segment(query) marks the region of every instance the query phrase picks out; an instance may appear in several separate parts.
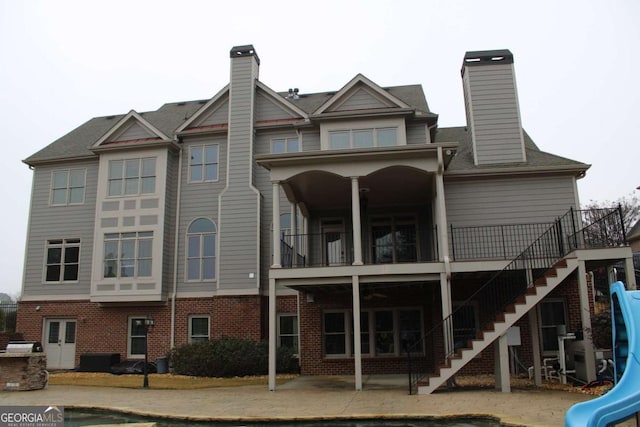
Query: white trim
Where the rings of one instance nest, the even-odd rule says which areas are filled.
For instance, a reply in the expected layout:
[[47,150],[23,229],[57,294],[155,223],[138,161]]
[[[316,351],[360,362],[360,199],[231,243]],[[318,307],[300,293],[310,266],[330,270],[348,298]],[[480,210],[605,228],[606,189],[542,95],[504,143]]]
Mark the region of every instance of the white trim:
[[[205,143],[201,144],[188,144],[189,156],[189,161],[187,167],[187,184],[202,184],[206,183],[219,182],[220,178],[220,144],[218,143],[208,144]],[[203,157],[201,165],[203,169],[203,176],[202,180],[195,181],[191,179],[191,170],[192,166],[191,157],[191,150],[197,147],[203,149]],[[216,155],[217,159],[216,166],[217,164],[216,179],[206,179],[206,166],[214,163],[206,163],[205,159],[206,147],[216,147],[217,151]]]
[[372,81],[367,78],[363,75],[359,73],[333,96],[314,111],[312,115],[316,115],[321,114],[340,101],[342,97],[346,95],[349,91],[359,83],[361,83],[368,87],[378,94],[392,103],[397,105],[400,108],[407,108],[411,109],[411,107],[398,98],[392,95],[387,91],[383,89]]
[[291,317],[295,318],[296,325],[295,323],[294,333],[290,334],[286,334],[285,336],[290,337],[295,337],[296,347],[298,347],[296,354],[295,352],[296,357],[299,353],[299,344],[300,340],[299,329],[299,317],[297,313],[284,312],[282,313],[277,313],[276,318],[277,318],[276,327],[276,331],[277,347],[282,347],[281,340],[282,334],[280,320],[284,317]]
[[[86,189],[87,167],[80,167],[78,168],[60,168],[51,170],[50,180],[49,195],[48,203],[49,207],[58,207],[71,206],[84,205],[86,198]],[[54,178],[54,174],[57,172],[67,172],[67,181],[65,189],[66,191],[66,198],[65,203],[53,204]],[[71,173],[73,171],[84,171],[82,190],[83,188],[82,198],[82,202],[70,202],[70,198],[71,186],[70,187]]]
[[[144,354],[132,354],[131,351],[132,338],[134,338],[131,334],[132,324],[133,319],[146,319],[147,316],[137,315],[130,315],[127,319],[127,359],[144,359]],[[135,337],[138,338],[140,337],[136,335]]]
[[111,137],[115,135],[117,131],[131,119],[137,120],[142,126],[152,134],[164,141],[171,141],[173,140],[166,135],[150,123],[134,110],[132,110],[122,118],[89,148],[97,148],[101,146],[103,142],[107,141]]
[[188,119],[179,127],[175,130],[174,134],[179,134],[189,127],[214,104],[224,96],[229,90],[231,84],[227,84],[217,93],[208,101],[201,107]]
[[[189,267],[188,263],[189,259],[189,238],[190,234],[196,234],[200,236],[205,233],[190,233],[189,229],[194,222],[199,219],[205,219],[210,221],[213,225],[215,229],[214,233],[216,241],[214,246],[214,251],[217,250],[218,228],[215,221],[209,217],[201,216],[192,219],[187,225],[185,235],[184,260],[184,283],[213,283],[217,281],[219,271],[214,270],[214,277],[211,279],[202,279],[202,252],[200,258],[200,279],[189,279]],[[218,254],[214,252],[214,268],[217,268],[217,262]],[[203,247],[201,246],[200,250],[202,251]]]
[[[206,314],[193,314],[188,316],[188,330],[187,343],[201,342],[199,341],[193,341],[193,325],[192,321],[195,319],[200,319],[207,318],[207,334],[206,336],[207,340],[211,340],[211,319],[210,315]],[[197,337],[202,338],[202,335]]]
[[[404,118],[394,118],[372,119],[366,119],[352,120],[332,122],[324,122],[320,124],[320,142],[321,150],[365,150],[379,147],[375,142],[375,131],[374,134],[374,145],[371,147],[358,148],[353,146],[353,132],[360,130],[370,130],[374,131],[389,128],[396,128],[396,146],[384,146],[385,148],[392,147],[406,146],[407,142],[405,121]],[[330,146],[330,133],[336,131],[342,131],[349,132],[350,136],[350,147],[343,149],[335,149]]]
[[260,89],[266,92],[275,102],[279,104],[283,107],[298,115],[306,121],[308,121],[308,114],[287,99],[283,97],[260,81],[256,79],[256,88]]

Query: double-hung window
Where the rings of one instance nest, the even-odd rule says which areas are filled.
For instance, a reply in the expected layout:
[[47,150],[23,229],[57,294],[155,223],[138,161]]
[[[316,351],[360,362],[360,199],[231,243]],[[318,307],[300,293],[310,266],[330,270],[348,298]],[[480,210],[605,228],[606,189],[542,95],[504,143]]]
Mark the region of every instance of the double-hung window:
[[129,317],[128,350],[128,357],[133,358],[140,358],[144,357],[145,351],[145,346],[147,337],[146,326],[144,317]]
[[57,239],[47,241],[45,275],[45,282],[51,283],[56,282],[78,281],[80,239]]
[[81,204],[84,202],[86,169],[67,169],[65,170],[56,170],[52,172],[51,183],[51,193],[50,204],[55,206],[64,205]]
[[156,174],[156,158],[135,158],[137,159],[115,160],[109,161],[108,182],[108,196],[131,196],[143,194],[151,194],[155,193]]
[[212,280],[215,278],[216,250],[216,226],[212,221],[206,218],[198,218],[191,223],[187,232],[187,280],[192,281],[201,281]]
[[296,355],[298,352],[298,317],[294,314],[279,314],[278,319],[278,347],[290,347]]
[[147,232],[107,233],[104,237],[103,278],[109,278],[150,277],[152,274],[152,258],[153,232]]
[[206,315],[194,315],[189,318],[189,343],[204,342],[209,341],[210,337],[210,330],[209,326],[210,322],[210,317]]
[[189,181],[193,183],[212,181],[218,181],[219,151],[218,144],[214,145],[194,145],[190,147]]
[[271,154],[276,154],[298,152],[300,151],[299,142],[297,138],[277,138],[271,140]]

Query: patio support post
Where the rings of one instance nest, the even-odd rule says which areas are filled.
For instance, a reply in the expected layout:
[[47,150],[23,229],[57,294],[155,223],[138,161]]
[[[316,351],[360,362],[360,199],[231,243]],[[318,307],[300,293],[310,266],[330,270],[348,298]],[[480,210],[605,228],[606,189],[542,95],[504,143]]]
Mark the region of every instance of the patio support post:
[[506,333],[501,335],[495,343],[495,380],[496,388],[506,393],[511,392],[510,385],[509,358],[508,353],[508,342]]
[[272,211],[273,233],[272,237],[273,245],[273,263],[271,268],[281,268],[281,259],[280,218],[280,188],[279,181],[274,181],[272,184]]
[[362,256],[361,225],[360,198],[358,177],[351,177],[352,203],[352,213],[353,235],[354,258],[353,265],[363,265]]
[[592,333],[590,302],[588,292],[587,272],[586,270],[585,261],[579,259],[578,266],[578,280],[581,321],[583,333],[583,340],[585,348],[585,360],[586,380],[588,384],[596,379],[596,370],[594,348],[591,331]]
[[[435,175],[436,193],[436,201],[435,206],[438,244],[440,261],[444,264],[444,273],[440,274],[441,299],[442,309],[442,318],[447,319],[452,313],[451,290],[451,270],[449,252],[449,243],[445,197],[443,176],[444,170],[444,158],[441,146],[438,149],[438,169]],[[446,355],[453,353],[453,326],[451,321],[444,321],[444,341]]]
[[277,345],[276,340],[276,283],[275,279],[270,278],[269,281],[268,314],[269,318],[268,325],[269,340],[268,355],[268,385],[269,391],[275,391],[276,385],[276,349]]
[[352,279],[353,321],[354,345],[355,379],[355,391],[362,391],[362,368],[361,345],[361,337],[360,314],[361,310],[360,303],[360,293],[359,276],[353,274]]
[[533,358],[534,376],[535,385],[539,386],[542,384],[541,365],[541,353],[540,340],[538,326],[538,320],[537,305],[528,312],[528,316],[530,332],[532,343]]
[[628,290],[637,290],[637,285],[635,279],[633,258],[634,257],[630,256],[625,258],[625,288]]

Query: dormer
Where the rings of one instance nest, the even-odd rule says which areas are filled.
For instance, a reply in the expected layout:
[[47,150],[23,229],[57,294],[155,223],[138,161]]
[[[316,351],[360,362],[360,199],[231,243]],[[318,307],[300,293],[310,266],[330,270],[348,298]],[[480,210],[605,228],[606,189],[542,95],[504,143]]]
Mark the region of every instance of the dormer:
[[322,150],[352,149],[365,149],[403,145],[407,144],[405,119],[415,114],[415,109],[362,75],[359,74],[340,90],[334,94],[311,115],[312,120],[320,123],[321,143]]

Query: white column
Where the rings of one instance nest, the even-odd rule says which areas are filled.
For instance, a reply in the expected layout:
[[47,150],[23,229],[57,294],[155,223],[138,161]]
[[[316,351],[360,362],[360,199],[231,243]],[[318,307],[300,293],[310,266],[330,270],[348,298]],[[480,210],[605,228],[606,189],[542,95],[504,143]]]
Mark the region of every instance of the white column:
[[362,373],[361,340],[361,335],[360,314],[361,310],[360,303],[360,294],[359,277],[355,274],[352,278],[352,298],[353,302],[352,313],[353,311],[354,349],[355,375],[355,391],[362,391]]
[[275,279],[269,279],[269,294],[268,309],[269,323],[268,321],[269,329],[269,338],[268,371],[268,385],[269,391],[275,391],[276,385],[276,350],[277,346],[276,333],[276,283]]
[[358,177],[351,177],[352,199],[352,215],[353,235],[354,257],[353,265],[363,265],[362,256],[361,226],[359,188]]
[[273,247],[273,263],[271,268],[281,268],[281,260],[280,221],[280,205],[279,182],[272,182],[272,212],[273,231],[272,235]]
[[[440,289],[441,295],[442,317],[443,319],[447,319],[452,313],[451,291],[450,280],[446,273],[440,273]],[[454,345],[453,340],[453,328],[452,319],[448,319],[450,321],[444,322],[443,327],[445,354],[446,355],[452,354]]]
[[534,376],[535,384],[539,386],[542,384],[541,369],[541,351],[538,325],[537,304],[528,312],[528,316],[530,332],[532,343],[533,360],[534,372]]
[[588,294],[588,287],[586,266],[584,261],[580,260],[578,264],[578,291],[580,303],[580,308],[583,336],[583,340],[585,351],[585,359],[586,379],[587,383],[593,382],[596,378],[595,356],[594,351],[595,351],[591,334],[592,329],[591,318],[590,302]]
[[498,338],[494,345],[495,361],[495,387],[503,392],[510,392],[510,384],[509,361],[507,339],[507,335],[504,334]]

